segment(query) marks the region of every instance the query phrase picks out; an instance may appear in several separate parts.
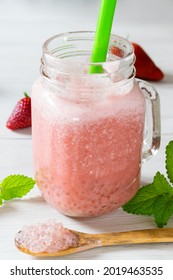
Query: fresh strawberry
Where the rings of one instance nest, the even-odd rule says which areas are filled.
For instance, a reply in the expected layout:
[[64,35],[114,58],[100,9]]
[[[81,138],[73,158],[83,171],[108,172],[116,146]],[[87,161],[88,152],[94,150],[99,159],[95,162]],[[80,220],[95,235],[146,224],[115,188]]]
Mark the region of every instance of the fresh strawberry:
[[[161,80],[164,76],[163,72],[160,70],[148,55],[142,48],[141,46],[135,43],[132,43],[134,48],[134,52],[136,57],[135,65],[136,71],[136,77],[139,78],[153,81],[157,81]],[[111,50],[111,52],[121,58],[122,56],[123,58],[123,51],[118,48],[114,46],[113,46]]]
[[122,50],[119,48],[115,46],[112,46],[111,49],[111,53],[121,58],[121,56],[122,58],[124,54],[123,50]]
[[143,49],[141,46],[135,43],[132,43],[134,48],[134,51],[136,58],[135,66],[136,70],[136,77],[139,78],[153,81],[157,81],[161,80],[164,76],[163,72],[160,70],[148,55]]
[[15,107],[6,124],[6,127],[12,130],[15,130],[21,128],[30,127],[31,125],[31,98],[25,93],[24,92],[25,97],[18,101]]

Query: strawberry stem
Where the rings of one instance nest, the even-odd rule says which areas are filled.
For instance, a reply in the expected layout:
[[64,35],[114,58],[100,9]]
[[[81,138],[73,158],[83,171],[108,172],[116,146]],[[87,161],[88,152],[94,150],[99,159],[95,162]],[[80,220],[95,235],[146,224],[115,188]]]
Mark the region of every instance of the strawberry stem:
[[24,95],[26,98],[30,98],[28,94],[25,92],[24,91]]

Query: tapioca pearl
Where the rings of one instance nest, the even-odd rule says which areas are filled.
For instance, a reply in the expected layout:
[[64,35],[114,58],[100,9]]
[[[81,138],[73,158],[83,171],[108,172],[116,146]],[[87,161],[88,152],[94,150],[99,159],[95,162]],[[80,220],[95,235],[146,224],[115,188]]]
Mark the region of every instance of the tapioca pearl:
[[61,207],[63,204],[61,200],[56,201],[58,200],[53,201],[57,204],[57,206]]
[[62,187],[59,185],[57,185],[57,182],[53,182],[50,186],[52,190],[56,192],[60,190],[59,189]]
[[[41,244],[39,245],[35,245],[34,243],[34,246],[30,245],[30,248],[29,248],[31,252],[36,253],[43,251],[44,253],[45,248],[46,247]],[[28,245],[29,247],[29,244]]]
[[70,197],[71,196],[70,192],[66,192],[65,190],[64,194],[66,197]]
[[52,195],[52,193],[50,189],[47,190],[47,195],[50,196]]
[[116,156],[116,155],[114,150],[110,152],[109,157],[112,162],[115,158]]
[[85,208],[86,210],[89,206],[87,202],[85,201],[83,201],[78,204],[78,208],[82,208],[85,212]]
[[92,193],[97,194],[99,194],[103,192],[101,191],[105,188],[104,184],[100,184],[99,182],[94,184],[92,189]]
[[91,194],[87,191],[83,190],[82,193],[80,190],[79,192],[76,196],[76,199],[80,200],[78,201],[88,200],[90,198]]
[[75,202],[72,202],[71,206],[73,209],[77,209],[79,206],[79,204]]
[[100,201],[100,194],[99,196],[97,195],[93,196],[95,195],[92,195],[92,200],[94,201],[93,204],[98,204]]
[[84,187],[87,183],[87,181],[86,180],[82,180],[81,183]]
[[120,203],[117,201],[113,201],[112,200],[111,205],[115,206],[113,205],[118,205]]
[[90,176],[94,176],[95,174],[94,170],[90,170],[89,172]]
[[116,193],[119,191],[119,187],[117,186],[115,185],[117,184],[113,184],[112,187],[113,191],[111,192],[113,193],[111,194]]
[[66,201],[62,200],[62,203],[61,203],[64,207],[69,208],[73,205],[73,201]]
[[94,210],[90,210],[89,212],[88,210],[88,214],[93,215],[95,214]]
[[28,231],[21,231],[20,236],[20,242],[23,238],[23,241],[26,245],[26,236],[29,236],[29,239],[27,239],[28,246],[27,248],[34,252],[44,252],[42,251],[52,252],[64,249],[69,247],[70,246],[76,246],[78,240],[77,236],[66,229],[65,229],[60,225],[59,227],[56,223],[50,222],[52,223],[46,223],[47,227],[45,231],[45,235],[43,239],[40,236],[40,229],[38,224],[37,228],[33,231],[29,226],[27,230]]
[[109,194],[111,198],[115,197],[117,194],[117,192],[113,190],[110,190]]
[[82,213],[86,213],[87,212],[87,208],[85,207],[81,204],[82,205],[79,205],[76,209],[77,212]]
[[70,204],[62,204],[63,207],[66,207],[64,208],[72,211],[76,211],[77,209],[77,204],[75,203],[76,204],[72,203]]
[[108,201],[107,198],[101,198],[100,203],[100,205],[108,205]]
[[107,175],[108,175],[108,171],[107,170],[104,166],[102,166],[98,167],[94,172],[94,175],[96,179],[99,178],[101,178]]
[[92,199],[91,198],[88,202],[90,203],[88,204],[92,204],[90,205],[95,204],[96,201]]

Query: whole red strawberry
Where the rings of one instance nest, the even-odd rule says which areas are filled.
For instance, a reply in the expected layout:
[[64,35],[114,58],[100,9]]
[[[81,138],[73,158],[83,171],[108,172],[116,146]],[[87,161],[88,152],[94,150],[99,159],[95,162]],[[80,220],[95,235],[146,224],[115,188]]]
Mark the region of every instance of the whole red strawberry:
[[17,130],[15,129],[30,127],[31,125],[31,98],[26,94],[28,93],[24,93],[25,97],[18,101],[8,120],[6,124],[6,127],[12,130]]
[[144,50],[141,46],[135,43],[132,43],[134,48],[134,52],[136,56],[135,66],[136,70],[136,77],[139,78],[153,81],[157,81],[161,80],[164,76],[163,72],[158,68],[154,62]]

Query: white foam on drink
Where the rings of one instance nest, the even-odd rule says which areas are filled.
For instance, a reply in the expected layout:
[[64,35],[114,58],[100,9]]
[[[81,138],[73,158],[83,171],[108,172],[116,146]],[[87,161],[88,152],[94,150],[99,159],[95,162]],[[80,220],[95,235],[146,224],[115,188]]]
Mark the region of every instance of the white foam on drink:
[[[77,78],[72,79],[71,88],[64,83],[64,88],[60,89],[47,88],[43,88],[42,81],[37,81],[33,87],[33,91],[32,98],[34,106],[34,110],[39,110],[39,114],[48,121],[52,122],[56,122],[76,124],[76,123],[97,121],[99,119],[103,119],[107,117],[116,117],[117,119],[120,114],[120,118],[132,114],[132,116],[138,112],[143,112],[144,101],[142,101],[140,91],[138,87],[132,83],[128,83],[125,85],[117,88],[112,85],[110,86],[107,80],[106,88],[104,79],[102,86],[98,90],[97,85],[83,88],[82,85]],[[99,86],[101,85],[99,81]]]

